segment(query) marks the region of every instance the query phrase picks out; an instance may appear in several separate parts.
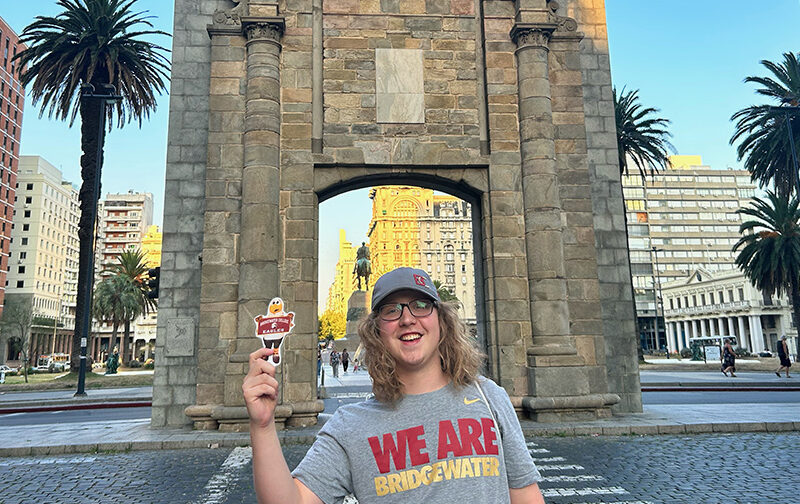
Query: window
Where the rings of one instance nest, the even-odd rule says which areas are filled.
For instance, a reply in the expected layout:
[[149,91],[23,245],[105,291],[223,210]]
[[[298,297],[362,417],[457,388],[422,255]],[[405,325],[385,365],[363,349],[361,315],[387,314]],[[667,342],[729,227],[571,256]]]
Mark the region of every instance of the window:
[[29,210],[25,210],[24,213],[24,217],[27,218],[31,217],[31,211]]
[[30,224],[23,224],[23,231],[29,231],[30,227]]
[[22,280],[18,280],[16,286],[18,288],[23,288],[24,286],[24,281]]
[[21,240],[21,245],[27,245],[28,243],[28,239],[27,237],[23,237]]
[[26,190],[33,190],[34,183],[29,183],[27,184],[26,185]]
[[18,269],[18,273],[20,274],[24,274],[26,269],[25,266],[19,266]]

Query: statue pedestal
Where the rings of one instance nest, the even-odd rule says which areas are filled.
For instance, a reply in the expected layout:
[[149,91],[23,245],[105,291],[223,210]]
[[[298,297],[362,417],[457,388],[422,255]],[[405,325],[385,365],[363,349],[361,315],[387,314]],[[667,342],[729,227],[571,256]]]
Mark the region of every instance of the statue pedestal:
[[348,301],[348,307],[346,319],[346,336],[336,344],[339,351],[343,348],[348,348],[349,355],[353,356],[361,341],[357,332],[358,324],[366,313],[366,291],[358,290],[353,292]]

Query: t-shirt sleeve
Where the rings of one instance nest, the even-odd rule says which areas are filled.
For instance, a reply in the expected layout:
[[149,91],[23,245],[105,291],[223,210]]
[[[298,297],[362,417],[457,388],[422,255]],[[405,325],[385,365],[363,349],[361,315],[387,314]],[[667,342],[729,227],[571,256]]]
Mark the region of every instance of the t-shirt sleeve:
[[541,480],[541,476],[531,457],[518,419],[510,399],[504,389],[489,380],[480,382],[497,417],[502,441],[504,459],[510,488],[523,488]]
[[344,421],[338,411],[323,427],[319,432],[315,441],[305,456],[292,473],[292,476],[298,479],[326,504],[333,504],[341,501],[347,495],[352,492],[352,481],[350,471],[350,462],[346,452],[337,438],[343,435],[344,429]]

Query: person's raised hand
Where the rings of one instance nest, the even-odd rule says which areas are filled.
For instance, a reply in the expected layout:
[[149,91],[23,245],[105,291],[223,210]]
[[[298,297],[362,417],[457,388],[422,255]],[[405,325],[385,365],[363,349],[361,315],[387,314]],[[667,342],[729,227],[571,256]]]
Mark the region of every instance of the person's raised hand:
[[274,348],[260,348],[249,355],[249,371],[245,377],[242,388],[246,406],[251,423],[257,427],[266,428],[274,422],[274,415],[278,394],[278,382],[275,377],[276,367],[264,359],[273,354]]

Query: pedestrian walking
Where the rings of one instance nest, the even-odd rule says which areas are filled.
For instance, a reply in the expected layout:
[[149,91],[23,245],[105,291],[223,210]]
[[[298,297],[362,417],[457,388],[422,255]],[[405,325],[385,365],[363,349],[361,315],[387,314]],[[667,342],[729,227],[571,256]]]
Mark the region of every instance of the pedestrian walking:
[[250,368],[242,386],[249,417],[255,491],[260,504],[341,502],[351,492],[361,504],[472,502],[524,504],[544,504],[537,482],[542,479],[529,453],[514,408],[504,389],[479,374],[483,357],[474,346],[454,305],[442,302],[427,272],[411,268],[398,268],[383,275],[373,286],[371,310],[359,324],[358,333],[364,346],[374,396],[362,402],[340,406],[324,425],[311,448],[292,474],[288,471],[273,418],[280,386],[275,378],[275,367],[264,359],[273,349],[260,349],[250,354]]
[[340,356],[342,366],[344,373],[348,373],[349,359],[349,355],[346,348],[343,348],[343,350]]
[[729,371],[731,377],[736,377],[735,373],[735,360],[737,356],[731,344],[730,339],[724,339],[724,345],[722,359],[722,371],[727,377]]
[[789,374],[789,369],[791,366],[791,362],[789,357],[789,353],[788,346],[786,339],[786,335],[782,335],[777,348],[778,355],[780,366],[775,372],[775,373],[779,378],[781,370],[785,370],[786,378],[791,378]]
[[333,377],[338,377],[338,369],[340,361],[339,353],[335,350],[331,350],[329,362],[332,368]]
[[322,346],[318,345],[317,360],[317,375],[318,379],[321,375],[322,365],[322,354],[321,347]]

